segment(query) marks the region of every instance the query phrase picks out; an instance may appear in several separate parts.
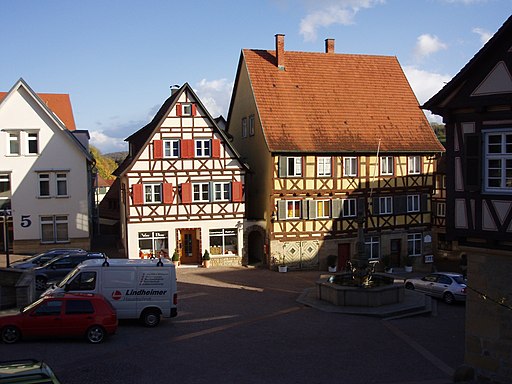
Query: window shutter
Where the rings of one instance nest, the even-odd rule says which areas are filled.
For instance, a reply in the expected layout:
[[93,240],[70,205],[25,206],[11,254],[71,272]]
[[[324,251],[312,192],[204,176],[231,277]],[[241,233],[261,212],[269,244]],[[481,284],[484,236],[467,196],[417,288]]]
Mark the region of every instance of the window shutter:
[[356,210],[357,216],[359,216],[363,218],[365,218],[367,215],[368,214],[366,210],[367,209],[365,199],[364,197],[361,197],[356,199]]
[[166,204],[172,204],[173,200],[173,191],[172,184],[170,183],[164,183],[163,186],[163,203]]
[[132,187],[132,197],[133,205],[141,205],[144,203],[143,190],[143,184],[134,184]]
[[181,200],[183,204],[190,204],[192,201],[192,192],[191,183],[185,183],[181,184]]
[[212,157],[215,158],[220,158],[220,140],[218,139],[212,139]]
[[162,159],[163,157],[163,141],[161,140],[154,140],[153,143],[153,158],[156,159]]
[[191,106],[192,116],[196,116],[197,112],[197,107],[195,103],[191,104]]
[[408,197],[405,195],[399,195],[393,197],[393,209],[395,214],[406,214],[407,212],[407,203]]
[[278,161],[278,174],[280,178],[283,178],[287,177],[288,172],[287,171],[287,158],[284,156],[279,156]]
[[180,144],[181,156],[182,158],[191,159],[189,158],[194,158],[194,140],[190,139],[185,139],[187,140],[181,140]]
[[342,206],[342,200],[340,199],[333,199],[331,204],[332,214],[332,218],[334,219],[341,218]]
[[[304,209],[304,218],[315,219],[317,218],[317,204],[315,200],[306,200],[305,203],[308,203],[308,207],[306,207],[310,209]],[[308,215],[308,217],[306,217],[306,216],[306,211]]]
[[182,105],[178,103],[177,105],[176,103],[176,115],[178,116],[182,116]]
[[482,166],[480,157],[481,145],[480,134],[466,134],[464,137],[464,161],[463,165],[464,169],[464,181],[467,190],[472,191],[480,191],[481,170]]
[[380,212],[380,207],[379,202],[380,204],[379,197],[375,197],[371,199],[373,200],[372,201],[373,209],[372,211],[373,215],[378,215]]
[[421,212],[427,212],[429,194],[425,194],[427,193],[420,195],[420,208]]
[[286,220],[287,214],[286,215],[287,209],[287,201],[285,200],[279,200],[278,203],[278,220]]
[[231,183],[232,195],[232,201],[235,202],[242,202],[243,200],[243,186],[242,182],[238,182],[234,181]]

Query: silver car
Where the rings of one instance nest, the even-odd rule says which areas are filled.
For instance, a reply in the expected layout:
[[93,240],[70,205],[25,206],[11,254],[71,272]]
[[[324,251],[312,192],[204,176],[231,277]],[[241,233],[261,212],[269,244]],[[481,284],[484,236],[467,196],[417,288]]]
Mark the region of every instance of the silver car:
[[450,304],[456,301],[466,301],[466,289],[467,291],[466,281],[461,274],[448,272],[437,272],[428,275],[422,278],[412,278],[405,280],[405,288],[419,291],[434,297],[442,298],[446,303]]

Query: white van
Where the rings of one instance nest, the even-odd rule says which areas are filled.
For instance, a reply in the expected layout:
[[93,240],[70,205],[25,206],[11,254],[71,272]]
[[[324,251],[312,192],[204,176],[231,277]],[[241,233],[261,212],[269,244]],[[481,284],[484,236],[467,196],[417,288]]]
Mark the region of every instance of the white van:
[[158,325],[161,316],[166,317],[177,317],[177,292],[176,273],[174,264],[167,260],[150,259],[146,260],[128,259],[96,259],[82,262],[57,285],[45,291],[43,295],[51,293],[70,292],[99,293],[109,300],[116,309],[118,318],[123,319],[139,318],[145,326],[152,327]]

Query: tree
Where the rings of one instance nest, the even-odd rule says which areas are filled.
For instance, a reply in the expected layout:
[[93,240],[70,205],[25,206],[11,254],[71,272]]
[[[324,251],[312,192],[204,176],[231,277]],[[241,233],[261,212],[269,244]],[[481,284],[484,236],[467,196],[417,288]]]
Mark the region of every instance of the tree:
[[445,126],[446,125],[433,122],[430,122],[430,124],[434,132],[441,143],[444,143],[446,140],[446,133]]
[[102,155],[98,149],[93,146],[90,146],[90,151],[96,162],[96,166],[98,170],[98,175],[103,178],[108,180],[116,178],[111,174],[117,167],[116,162],[112,159]]

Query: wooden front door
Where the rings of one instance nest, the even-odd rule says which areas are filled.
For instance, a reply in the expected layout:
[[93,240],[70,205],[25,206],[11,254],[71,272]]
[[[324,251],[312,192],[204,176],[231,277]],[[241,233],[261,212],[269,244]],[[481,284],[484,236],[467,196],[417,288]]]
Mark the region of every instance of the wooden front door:
[[181,229],[180,232],[180,245],[181,255],[180,260],[181,264],[201,264],[201,256],[199,248],[199,240],[197,234],[200,230],[192,229]]
[[337,267],[337,271],[343,271],[346,269],[347,261],[350,260],[350,244],[348,243],[341,243],[339,244],[338,245],[338,256]]
[[392,239],[390,243],[390,266],[392,266],[396,267],[401,266],[401,239]]

